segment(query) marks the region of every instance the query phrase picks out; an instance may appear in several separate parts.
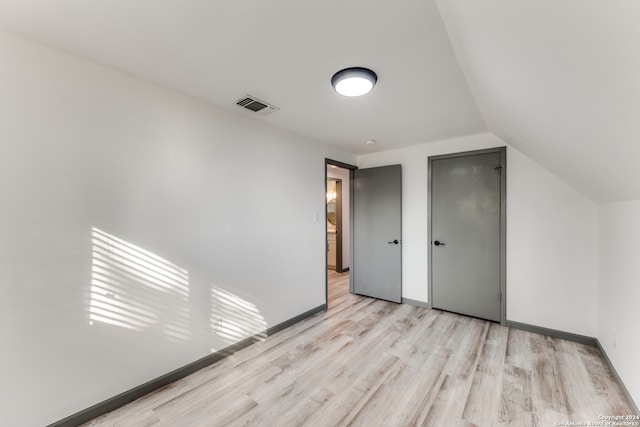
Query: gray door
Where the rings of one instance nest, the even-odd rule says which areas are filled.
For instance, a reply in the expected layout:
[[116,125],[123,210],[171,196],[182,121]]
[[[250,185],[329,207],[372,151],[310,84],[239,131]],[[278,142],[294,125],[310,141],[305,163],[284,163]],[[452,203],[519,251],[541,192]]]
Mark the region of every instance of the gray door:
[[401,297],[401,165],[395,165],[366,169],[358,169],[354,171],[353,215],[353,243],[352,280],[354,293],[400,303]]
[[431,184],[431,275],[432,307],[494,321],[501,321],[502,226],[501,217],[503,196],[502,192],[502,179],[504,160],[504,149],[496,152],[458,156],[446,158],[438,157],[430,158]]

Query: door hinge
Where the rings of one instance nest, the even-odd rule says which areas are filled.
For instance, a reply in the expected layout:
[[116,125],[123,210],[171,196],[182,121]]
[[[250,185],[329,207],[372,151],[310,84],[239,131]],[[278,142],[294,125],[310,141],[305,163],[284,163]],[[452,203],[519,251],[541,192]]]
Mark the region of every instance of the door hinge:
[[498,295],[499,302],[502,302],[502,293],[501,291]]
[[493,168],[493,169],[497,171],[498,175],[500,176],[502,175],[502,171],[505,167],[505,165],[498,165]]

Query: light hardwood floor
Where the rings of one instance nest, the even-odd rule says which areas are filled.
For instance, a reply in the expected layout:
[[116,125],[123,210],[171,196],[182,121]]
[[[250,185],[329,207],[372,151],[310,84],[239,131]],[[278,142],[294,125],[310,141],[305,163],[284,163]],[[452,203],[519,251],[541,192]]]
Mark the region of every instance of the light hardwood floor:
[[115,411],[90,422],[86,426],[374,426],[553,426],[555,422],[597,422],[599,415],[621,415],[632,413],[596,348],[504,327],[496,324],[441,311],[396,304],[350,294],[348,290],[348,274],[330,273],[329,309],[246,348],[223,360]]

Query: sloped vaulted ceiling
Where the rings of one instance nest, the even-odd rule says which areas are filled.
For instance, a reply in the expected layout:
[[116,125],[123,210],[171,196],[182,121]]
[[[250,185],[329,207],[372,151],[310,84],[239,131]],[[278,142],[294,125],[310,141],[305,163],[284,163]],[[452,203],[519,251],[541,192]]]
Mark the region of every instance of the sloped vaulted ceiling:
[[640,199],[640,2],[629,0],[438,0],[439,7],[457,56],[489,130],[545,166],[597,202]]

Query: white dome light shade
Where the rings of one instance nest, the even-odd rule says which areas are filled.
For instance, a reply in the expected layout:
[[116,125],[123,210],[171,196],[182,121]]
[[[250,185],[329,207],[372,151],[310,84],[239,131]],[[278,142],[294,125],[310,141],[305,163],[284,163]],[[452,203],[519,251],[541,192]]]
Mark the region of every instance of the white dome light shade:
[[372,90],[377,81],[377,77],[376,73],[369,69],[358,67],[353,67],[339,71],[332,77],[331,82],[336,92],[344,96],[352,97],[364,95]]

